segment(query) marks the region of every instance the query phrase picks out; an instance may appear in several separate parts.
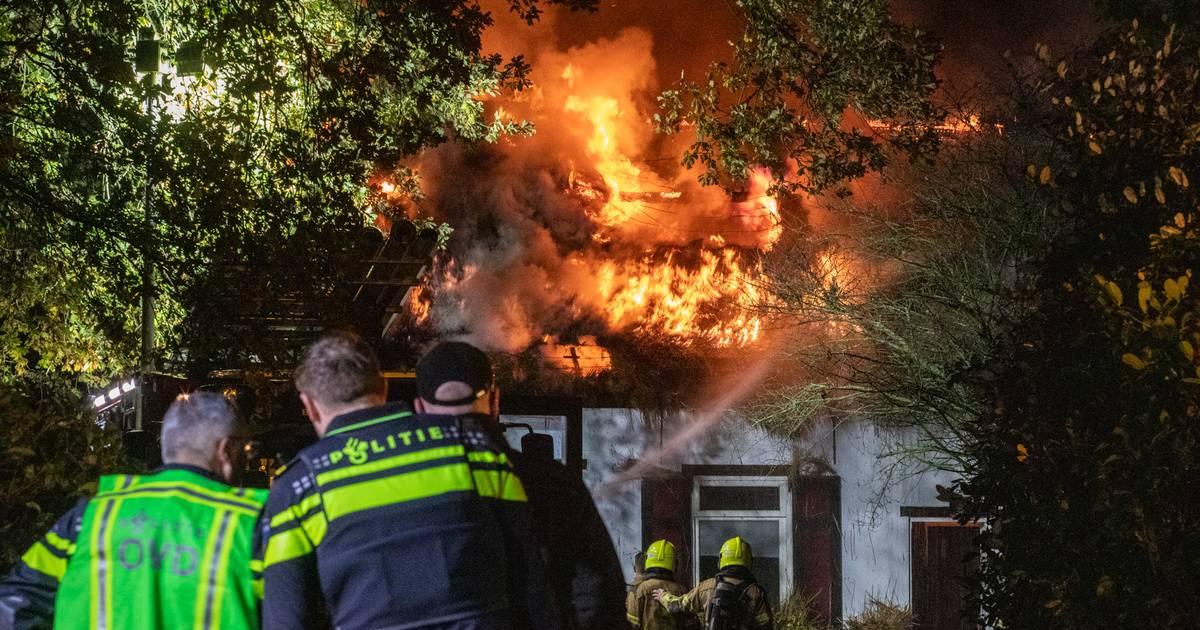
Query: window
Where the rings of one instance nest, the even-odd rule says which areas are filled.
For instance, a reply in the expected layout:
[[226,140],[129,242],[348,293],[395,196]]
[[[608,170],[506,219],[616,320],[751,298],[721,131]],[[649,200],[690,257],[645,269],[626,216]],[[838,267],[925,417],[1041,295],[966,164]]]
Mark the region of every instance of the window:
[[566,428],[567,424],[565,418],[561,416],[529,415],[519,415],[505,414],[500,419],[503,424],[519,426],[506,426],[503,434],[505,439],[512,448],[518,451],[522,450],[522,439],[532,428],[532,432],[548,435],[552,438],[554,459],[565,464]]
[[724,541],[739,535],[751,544],[754,556],[753,572],[774,605],[779,605],[780,595],[790,592],[792,579],[791,498],[786,477],[698,476],[694,478],[692,500],[694,553],[693,578],[695,584],[717,573],[719,549]]

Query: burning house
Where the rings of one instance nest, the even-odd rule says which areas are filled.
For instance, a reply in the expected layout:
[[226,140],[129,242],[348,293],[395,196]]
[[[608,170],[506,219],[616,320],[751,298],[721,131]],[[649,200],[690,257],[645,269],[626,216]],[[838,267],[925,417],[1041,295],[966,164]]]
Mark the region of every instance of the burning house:
[[[728,409],[758,386],[771,356],[766,347],[772,300],[763,260],[787,238],[782,203],[770,194],[770,173],[755,170],[739,191],[700,187],[693,172],[681,171],[652,131],[653,40],[646,30],[629,29],[562,52],[549,46],[534,58],[534,88],[508,101],[487,103],[493,115],[534,121],[538,133],[479,147],[450,142],[421,156],[413,166],[422,176],[424,197],[405,206],[410,218],[427,217],[454,227],[448,246],[406,298],[407,313],[394,319],[385,337],[463,338],[490,352],[532,358],[542,372],[585,378],[602,376],[622,360],[618,346],[672,347],[692,357],[760,356],[708,384],[704,403],[685,411],[675,382],[658,384],[669,401],[664,412],[649,416],[618,396],[552,397],[519,395],[537,391],[538,374],[498,375],[517,384],[502,397],[502,412],[515,448],[526,430],[551,436],[554,456],[579,471],[593,491],[629,575],[634,554],[657,538],[668,538],[680,548],[682,580],[693,584],[715,572],[717,548],[724,539],[738,533],[754,543],[759,575],[774,602],[793,594],[811,600],[813,610],[831,621],[860,612],[871,597],[912,605],[929,628],[957,627],[963,565],[973,530],[954,524],[934,488],[950,481],[933,474],[901,474],[881,454],[903,437],[860,422],[819,423],[800,438],[781,438],[744,423]],[[653,382],[653,372],[632,376]],[[707,374],[697,367],[695,381]]]

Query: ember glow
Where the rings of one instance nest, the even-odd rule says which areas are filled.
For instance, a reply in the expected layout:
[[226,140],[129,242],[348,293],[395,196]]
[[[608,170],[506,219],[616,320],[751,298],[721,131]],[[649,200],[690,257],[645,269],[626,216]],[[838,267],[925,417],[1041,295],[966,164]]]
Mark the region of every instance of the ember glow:
[[484,148],[450,144],[431,150],[418,165],[427,192],[419,210],[455,227],[449,250],[414,297],[410,308],[415,320],[435,328],[439,334],[464,336],[490,350],[517,352],[535,344],[551,344],[587,336],[634,335],[701,347],[737,347],[758,342],[764,325],[756,308],[770,301],[763,279],[762,257],[783,235],[779,203],[768,192],[772,180],[769,172],[757,169],[733,198],[717,187],[699,187],[694,174],[678,169],[679,155],[664,155],[650,124],[653,69],[650,37],[641,30],[626,30],[616,38],[565,51],[546,51],[534,58],[534,89],[508,101],[488,105],[534,122],[538,130],[531,138],[512,138]]

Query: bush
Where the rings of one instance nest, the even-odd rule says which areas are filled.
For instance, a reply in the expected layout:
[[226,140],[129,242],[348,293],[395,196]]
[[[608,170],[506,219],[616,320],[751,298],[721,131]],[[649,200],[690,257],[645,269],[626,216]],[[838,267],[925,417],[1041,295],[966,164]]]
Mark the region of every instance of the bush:
[[28,377],[14,382],[0,383],[0,493],[0,572],[5,573],[35,539],[43,533],[80,497],[95,492],[97,477],[106,472],[131,470],[121,447],[119,430],[97,426],[94,415],[76,391],[58,381],[36,377]]

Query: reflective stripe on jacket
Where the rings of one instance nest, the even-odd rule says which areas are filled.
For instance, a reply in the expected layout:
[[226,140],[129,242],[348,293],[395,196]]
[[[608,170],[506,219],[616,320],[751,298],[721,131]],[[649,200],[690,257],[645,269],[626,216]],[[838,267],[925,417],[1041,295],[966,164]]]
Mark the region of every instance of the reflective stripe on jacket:
[[556,613],[547,595],[540,561],[528,540],[526,494],[485,417],[471,415],[460,417],[413,415],[404,404],[394,403],[335,417],[321,441],[301,451],[274,483],[263,518],[264,596],[264,627],[295,628],[321,623],[326,610],[338,628],[417,628],[456,623],[482,628],[557,628]]

